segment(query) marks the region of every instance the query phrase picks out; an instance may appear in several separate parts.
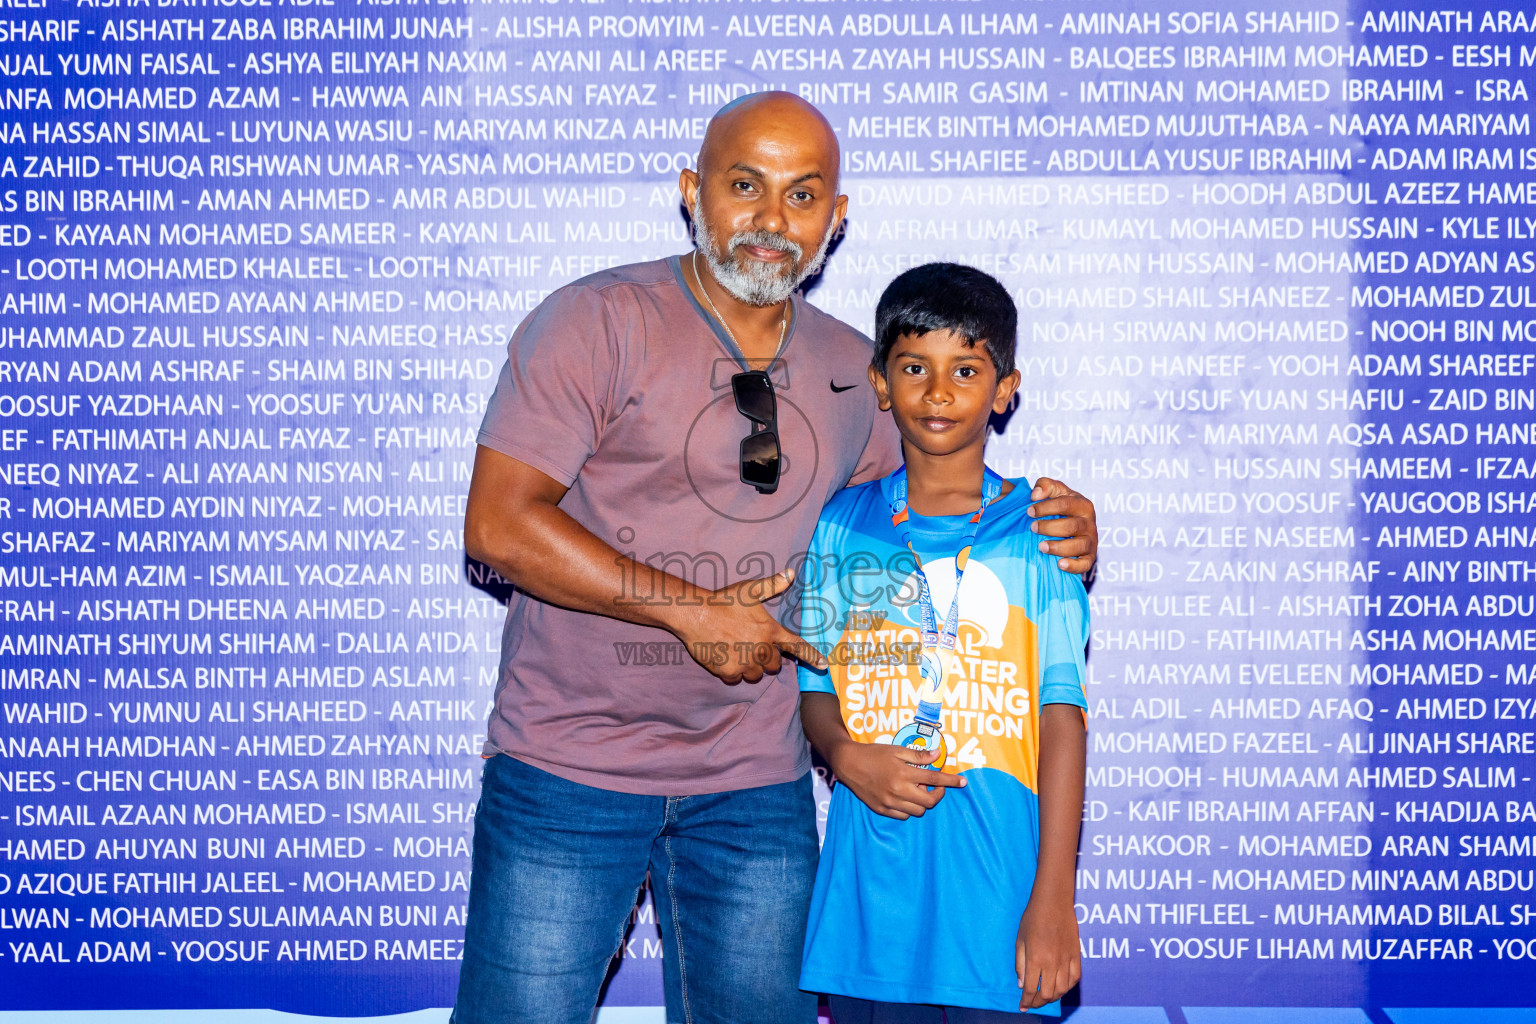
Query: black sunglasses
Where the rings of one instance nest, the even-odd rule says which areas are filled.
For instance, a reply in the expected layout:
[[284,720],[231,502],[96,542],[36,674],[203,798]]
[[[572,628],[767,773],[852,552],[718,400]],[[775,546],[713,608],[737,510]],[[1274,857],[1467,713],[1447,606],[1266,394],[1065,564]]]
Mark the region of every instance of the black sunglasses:
[[750,420],[752,425],[748,435],[740,441],[739,460],[741,481],[756,488],[759,493],[770,494],[776,490],[781,470],[781,456],[776,419],[776,402],[771,379],[764,370],[736,373],[731,380],[737,410]]

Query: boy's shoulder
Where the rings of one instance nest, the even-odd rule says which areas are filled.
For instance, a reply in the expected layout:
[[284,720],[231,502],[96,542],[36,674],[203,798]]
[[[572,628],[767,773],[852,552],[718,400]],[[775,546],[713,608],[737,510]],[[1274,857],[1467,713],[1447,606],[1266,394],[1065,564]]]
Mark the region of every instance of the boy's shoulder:
[[1085,615],[1088,606],[1086,589],[1080,576],[1060,568],[1057,556],[1039,550],[1040,537],[1029,530],[1031,519],[1018,523],[1015,533],[1017,541],[1010,544],[1009,556],[994,567],[1005,590],[1028,604],[1032,616],[1059,602],[1080,605]]
[[[824,555],[845,554],[855,551],[868,551],[881,546],[882,526],[889,525],[889,513],[878,480],[842,488],[828,500],[821,511],[813,536],[812,547]],[[894,538],[885,537],[883,542],[890,543]]]
[[1034,485],[1027,479],[1009,479],[1014,486],[1000,506],[985,513],[981,528],[984,537],[989,537],[992,544],[1001,543],[1009,556],[1002,566],[1007,572],[1021,576],[1039,576],[1052,583],[1066,584],[1072,581],[1082,582],[1077,577],[1060,569],[1055,556],[1039,550],[1040,537],[1031,530],[1036,518],[1029,514],[1029,508],[1036,502],[1029,496]]
[[821,525],[831,525],[846,526],[859,519],[868,516],[870,507],[876,502],[883,507],[884,499],[881,489],[881,480],[877,479],[840,489],[824,506],[818,520]]

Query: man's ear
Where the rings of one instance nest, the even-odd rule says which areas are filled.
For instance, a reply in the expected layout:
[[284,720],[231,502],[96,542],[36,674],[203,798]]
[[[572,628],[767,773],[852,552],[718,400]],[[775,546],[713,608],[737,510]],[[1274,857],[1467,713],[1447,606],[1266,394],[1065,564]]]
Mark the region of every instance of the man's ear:
[[845,219],[848,205],[848,195],[838,195],[834,203],[833,220],[831,229],[835,231],[840,227]]
[[994,413],[1000,415],[1005,413],[1017,390],[1021,381],[1021,374],[1015,369],[999,380],[993,406]]
[[882,411],[889,411],[891,407],[888,382],[883,374],[879,373],[875,367],[872,365],[867,368],[867,378],[877,397],[878,408]]
[[698,173],[694,169],[685,168],[680,171],[679,182],[679,188],[686,206],[691,214],[697,203],[700,180]]

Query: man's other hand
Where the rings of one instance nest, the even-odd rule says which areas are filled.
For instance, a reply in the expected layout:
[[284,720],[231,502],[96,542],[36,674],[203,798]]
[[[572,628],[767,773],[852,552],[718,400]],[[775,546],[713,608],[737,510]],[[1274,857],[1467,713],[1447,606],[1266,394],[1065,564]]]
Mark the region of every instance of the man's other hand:
[[[1097,561],[1098,537],[1095,508],[1092,501],[1059,480],[1041,476],[1038,480],[1030,496],[1035,503],[1029,507],[1029,514],[1037,519],[1030,528],[1044,538],[1062,538],[1041,541],[1039,550],[1057,556],[1060,569],[1077,574],[1087,574]],[[1061,518],[1039,521],[1041,517],[1056,516]]]

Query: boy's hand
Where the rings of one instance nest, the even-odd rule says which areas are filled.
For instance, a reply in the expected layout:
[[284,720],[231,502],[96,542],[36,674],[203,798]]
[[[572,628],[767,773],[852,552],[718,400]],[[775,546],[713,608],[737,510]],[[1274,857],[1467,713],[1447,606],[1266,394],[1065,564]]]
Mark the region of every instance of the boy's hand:
[[965,787],[965,779],[957,775],[915,767],[932,761],[937,753],[919,751],[892,744],[850,742],[839,747],[831,765],[839,783],[846,784],[861,801],[878,814],[898,819],[920,816],[937,804],[948,788]]
[[1022,993],[1020,1005],[1021,1012],[1041,1007],[1061,997],[1080,981],[1081,966],[1078,924],[1070,902],[1036,900],[1032,898],[1022,916],[1016,942],[1016,969]]
[[1046,477],[1040,477],[1031,493],[1031,498],[1035,503],[1029,507],[1028,514],[1033,517],[1058,516],[1062,518],[1032,523],[1031,530],[1044,538],[1064,538],[1057,540],[1041,540],[1040,550],[1058,557],[1058,566],[1063,570],[1077,574],[1087,574],[1096,562],[1098,542],[1095,510],[1092,501],[1060,481]]

